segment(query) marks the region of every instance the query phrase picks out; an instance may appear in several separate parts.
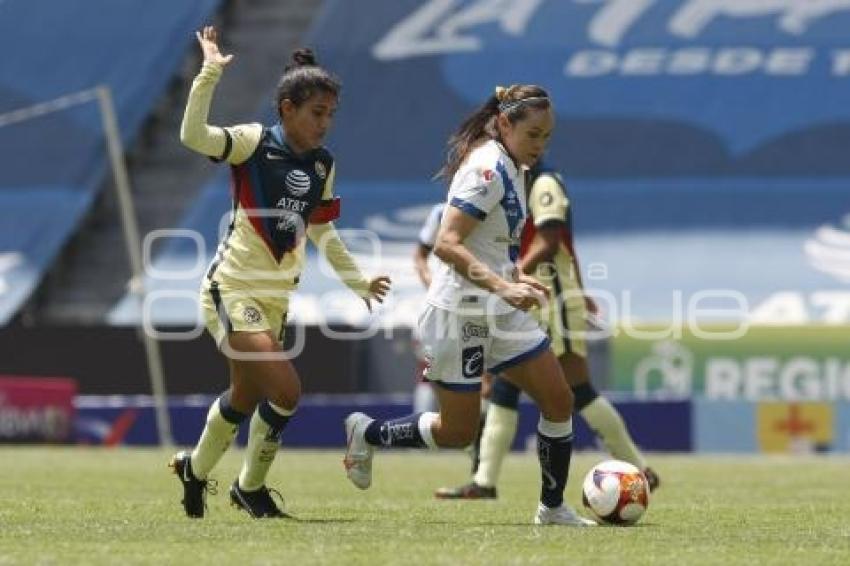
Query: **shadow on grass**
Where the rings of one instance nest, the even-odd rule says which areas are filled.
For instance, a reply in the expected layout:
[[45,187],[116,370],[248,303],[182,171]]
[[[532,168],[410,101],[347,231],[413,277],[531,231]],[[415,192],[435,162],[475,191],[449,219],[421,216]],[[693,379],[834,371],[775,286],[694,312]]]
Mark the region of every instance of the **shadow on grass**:
[[[463,522],[464,526],[481,527],[507,527],[526,528],[530,527],[541,528],[564,528],[558,525],[536,525],[529,521],[524,522],[512,521],[508,522],[500,521],[482,521],[480,522]],[[603,523],[597,525],[598,528],[611,529],[619,530],[624,529],[630,530],[640,528],[660,528],[660,524],[649,522],[641,522],[635,525],[618,525]],[[417,523],[425,525],[458,525],[459,520],[417,520]],[[571,527],[579,529],[584,527]]]
[[300,523],[319,524],[341,524],[358,522],[358,519],[348,518],[329,518],[325,517],[321,518],[300,518],[289,514],[284,520]]

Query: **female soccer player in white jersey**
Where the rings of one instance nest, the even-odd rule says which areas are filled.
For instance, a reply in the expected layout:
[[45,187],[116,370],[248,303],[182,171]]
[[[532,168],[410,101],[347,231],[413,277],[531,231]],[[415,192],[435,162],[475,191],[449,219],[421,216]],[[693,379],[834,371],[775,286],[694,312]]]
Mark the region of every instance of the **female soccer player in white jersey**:
[[427,305],[420,318],[419,329],[429,362],[427,376],[438,388],[440,414],[427,412],[392,420],[375,420],[362,413],[351,413],[345,423],[348,447],[344,461],[349,479],[362,490],[370,487],[373,447],[465,447],[473,441],[479,422],[479,392],[483,371],[499,372],[533,398],[542,412],[538,426],[538,449],[542,478],[540,502],[533,521],[538,524],[593,525],[562,502],[571,458],[573,395],[544,334],[527,310],[546,301],[545,287],[517,269],[521,231],[527,214],[523,168],[534,164],[542,156],[556,120],[550,99],[542,88],[530,85],[516,85],[500,90],[466,120],[449,142],[448,160],[441,173],[451,181],[447,205],[433,252],[441,260],[428,290]]
[[321,145],[337,107],[340,84],[336,78],[319,66],[310,50],[297,50],[279,82],[275,104],[281,121],[270,128],[256,123],[223,128],[206,124],[214,87],[233,56],[220,54],[215,29],[207,27],[197,35],[204,57],[203,67],[192,86],[181,129],[181,141],[192,150],[232,165],[233,210],[228,232],[206,274],[201,289],[201,304],[207,327],[228,360],[231,386],[211,406],[201,438],[192,452],[179,452],[170,463],[184,489],[183,506],[188,517],[204,517],[209,474],[234,439],[239,424],[252,414],[243,468],[229,490],[231,502],[255,518],[287,516],[275,503],[264,482],[279,446],[281,433],[296,409],[301,391],[300,380],[291,362],[281,352],[289,296],[297,286],[305,255],[305,235],[317,245],[346,285],[366,301],[381,301],[390,287],[386,275],[369,280],[360,273],[331,223],[339,214],[339,200],[333,198],[334,160],[329,151]]
[[[591,382],[584,335],[587,329],[587,318],[596,314],[596,305],[584,291],[578,259],[574,250],[572,225],[573,209],[563,177],[556,171],[538,162],[530,171],[527,181],[530,187],[528,202],[529,218],[524,227],[519,267],[526,273],[533,276],[550,290],[550,300],[545,310],[535,311],[548,331],[552,350],[557,357],[575,397],[574,409],[598,436],[613,457],[632,463],[644,472],[652,491],[659,486],[659,478],[635,445],[617,409],[596,391]],[[510,449],[518,426],[519,388],[496,375],[492,385],[489,407],[480,439],[480,448],[473,463],[473,481],[459,487],[438,489],[435,494],[439,499],[492,499],[497,497],[496,487],[504,458]]]

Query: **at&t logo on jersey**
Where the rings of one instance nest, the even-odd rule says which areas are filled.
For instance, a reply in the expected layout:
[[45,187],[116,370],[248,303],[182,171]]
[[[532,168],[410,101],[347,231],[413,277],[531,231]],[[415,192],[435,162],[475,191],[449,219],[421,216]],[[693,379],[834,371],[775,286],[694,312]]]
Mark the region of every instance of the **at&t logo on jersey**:
[[298,197],[302,196],[308,192],[311,184],[309,176],[304,172],[298,169],[293,169],[286,175],[285,182],[287,188],[292,195]]

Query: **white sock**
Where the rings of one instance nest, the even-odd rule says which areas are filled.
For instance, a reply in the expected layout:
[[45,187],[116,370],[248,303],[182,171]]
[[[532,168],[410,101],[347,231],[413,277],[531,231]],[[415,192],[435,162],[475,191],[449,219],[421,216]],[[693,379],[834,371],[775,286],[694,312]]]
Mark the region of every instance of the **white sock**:
[[251,419],[243,466],[240,472],[238,481],[240,489],[247,491],[254,491],[263,487],[270,467],[274,460],[280,444],[280,434],[294,411],[289,411],[264,400],[258,407]]
[[645,460],[635,445],[628,431],[622,418],[616,409],[609,401],[602,396],[598,396],[592,402],[582,409],[579,413],[586,421],[590,427],[598,436],[608,451],[613,457],[630,463],[642,470],[647,466]]
[[413,397],[413,413],[420,413],[438,410],[438,404],[436,395],[433,389],[434,386],[430,383],[426,382],[418,382],[415,387]]
[[434,412],[425,412],[420,415],[417,423],[418,429],[423,441],[428,448],[432,450],[439,448],[433,437],[432,426],[439,416],[439,414]]
[[517,430],[518,420],[518,411],[492,403],[489,407],[481,440],[480,453],[480,463],[473,479],[476,484],[486,487],[495,487],[498,481],[503,461],[509,451]]
[[[191,467],[193,475],[197,478],[202,480],[206,478],[224,454],[229,447],[238,431],[239,422],[231,422],[223,417],[220,406],[221,398],[214,401],[208,412],[205,426],[197,445],[191,455]],[[227,413],[234,419],[244,420],[245,416],[230,409]]]

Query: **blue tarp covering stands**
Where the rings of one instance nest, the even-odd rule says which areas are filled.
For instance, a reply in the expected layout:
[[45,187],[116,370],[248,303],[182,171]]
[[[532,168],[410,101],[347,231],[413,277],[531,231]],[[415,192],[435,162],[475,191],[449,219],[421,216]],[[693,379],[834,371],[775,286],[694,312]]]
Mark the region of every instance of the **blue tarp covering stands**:
[[[192,32],[208,18],[222,0],[149,1],[119,0],[68,0],[48,3],[23,0],[0,1],[0,50],[4,55],[0,71],[0,115],[104,84],[112,89],[124,143],[131,142],[158,98],[162,95],[194,39]],[[0,326],[8,322],[36,286],[93,201],[106,169],[107,158],[103,141],[102,126],[96,103],[92,102],[0,128],[0,302]]]
[[[447,138],[457,123],[499,85],[526,82],[544,84],[555,100],[559,122],[548,160],[565,171],[575,209],[578,251],[584,263],[606,265],[605,277],[586,281],[622,302],[625,291],[633,294],[630,315],[643,320],[671,320],[677,291],[686,300],[706,288],[738,291],[753,313],[789,289],[807,301],[819,291],[845,293],[850,274],[850,197],[850,104],[850,2],[685,0],[608,0],[599,2],[540,0],[328,0],[308,39],[326,66],[340,75],[344,83],[343,97],[329,145],[338,157],[337,190],[344,200],[341,227],[374,231],[382,240],[382,268],[394,274],[395,294],[384,320],[413,321],[423,294],[409,263],[418,226],[432,202],[443,199],[443,188],[429,180],[441,164]],[[214,182],[185,225],[209,235],[227,209],[226,178]],[[313,321],[319,301],[339,285],[320,273],[315,260],[310,266],[292,312]],[[358,302],[334,311],[341,321],[366,320]],[[151,312],[166,319],[180,312],[169,305]],[[134,319],[126,308],[117,319]],[[197,279],[184,284],[196,289]]]

